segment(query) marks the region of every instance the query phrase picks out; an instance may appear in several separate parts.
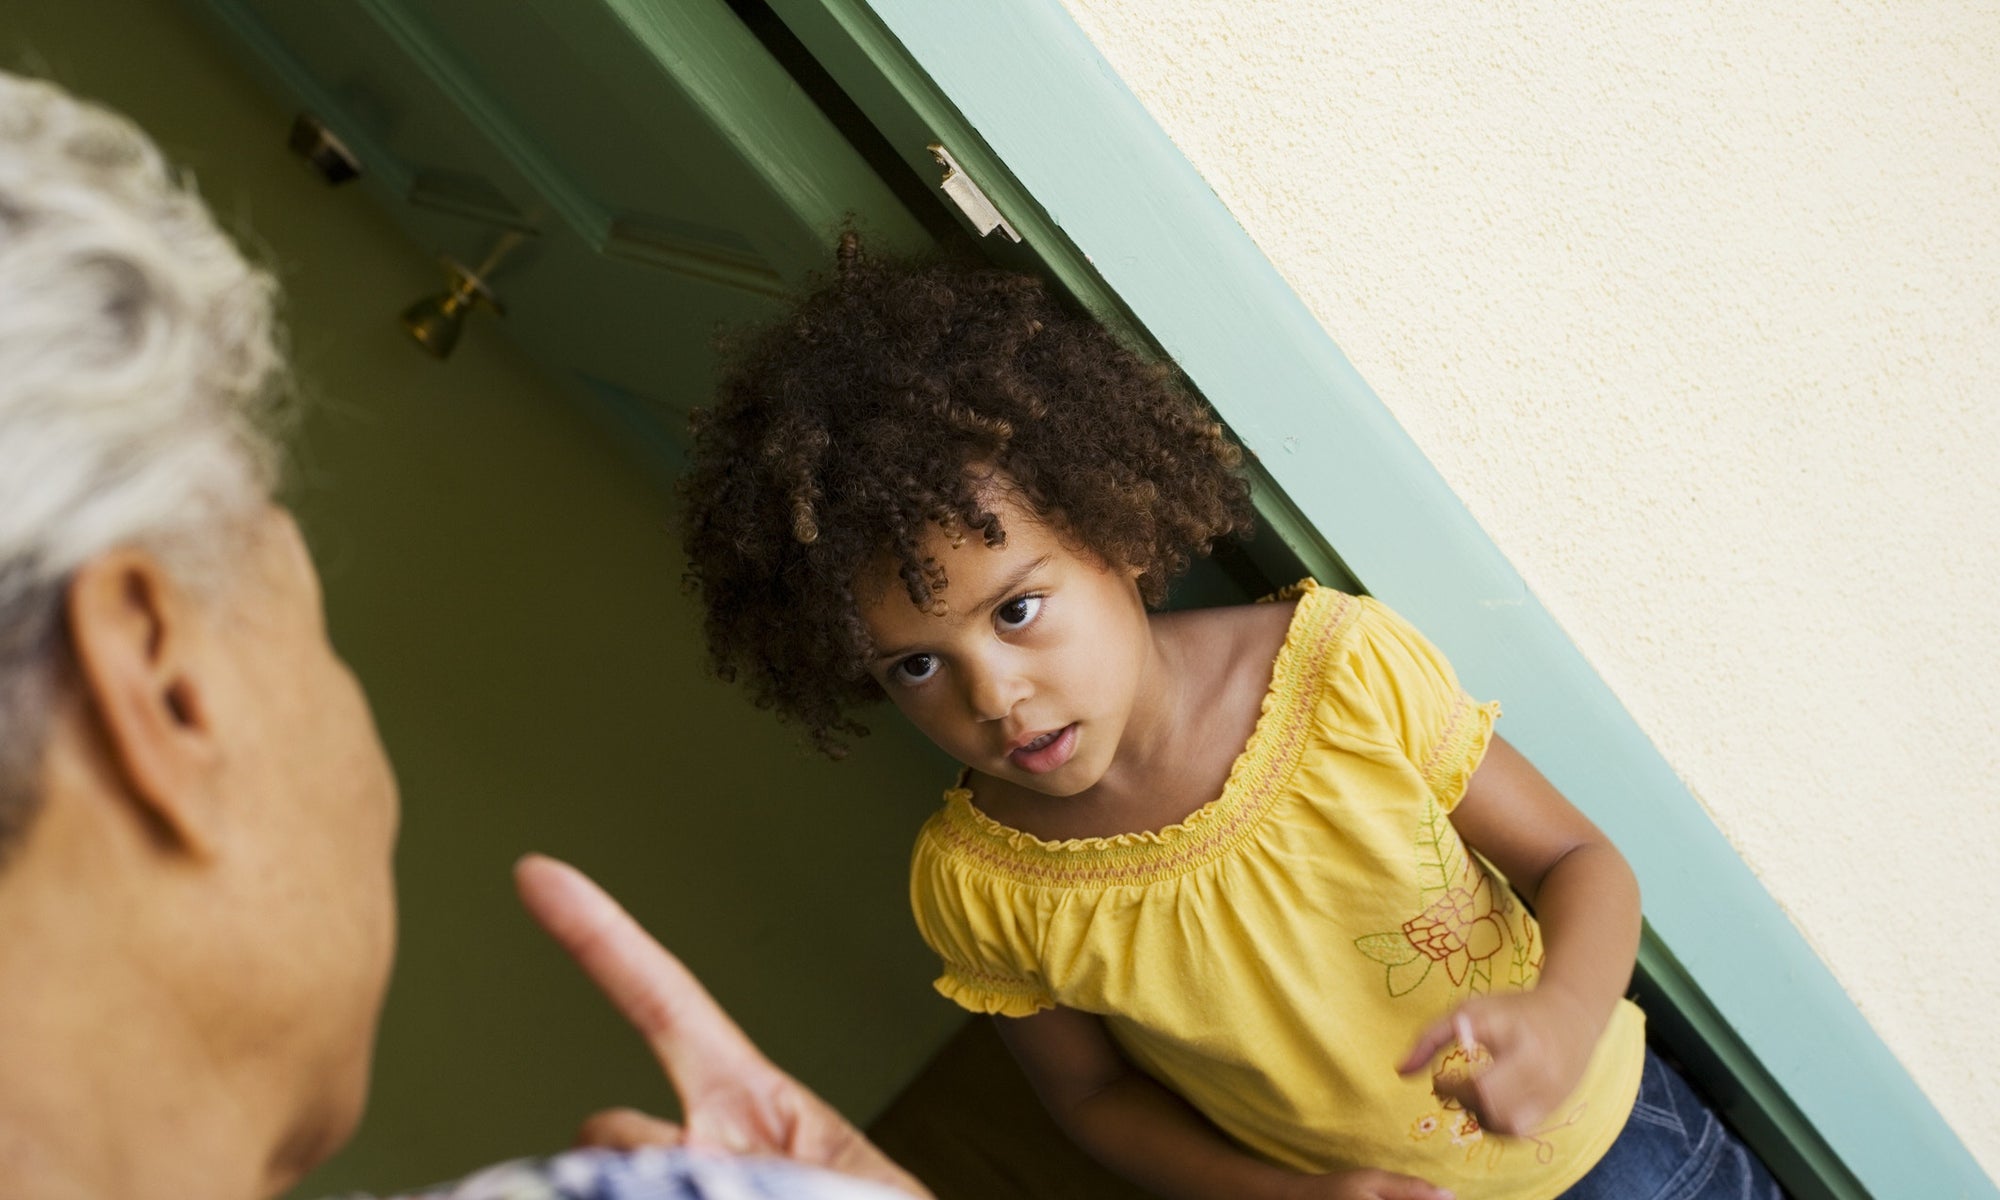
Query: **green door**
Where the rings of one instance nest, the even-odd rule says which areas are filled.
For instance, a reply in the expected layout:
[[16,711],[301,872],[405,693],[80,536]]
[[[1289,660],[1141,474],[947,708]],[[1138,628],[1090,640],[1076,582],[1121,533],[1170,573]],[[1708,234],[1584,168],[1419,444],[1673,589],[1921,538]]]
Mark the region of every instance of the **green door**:
[[[453,0],[357,0],[353,3],[300,4],[274,0],[198,0],[288,100],[325,123],[362,164],[359,183],[425,251],[479,265],[510,233],[526,235],[491,271],[490,287],[505,307],[504,331],[582,402],[609,406],[641,450],[668,458],[687,411],[708,392],[715,330],[767,316],[784,290],[826,264],[830,237],[850,218],[883,244],[915,249],[931,241],[923,225],[737,16],[719,0],[670,3]],[[408,298],[384,298],[386,320]]]

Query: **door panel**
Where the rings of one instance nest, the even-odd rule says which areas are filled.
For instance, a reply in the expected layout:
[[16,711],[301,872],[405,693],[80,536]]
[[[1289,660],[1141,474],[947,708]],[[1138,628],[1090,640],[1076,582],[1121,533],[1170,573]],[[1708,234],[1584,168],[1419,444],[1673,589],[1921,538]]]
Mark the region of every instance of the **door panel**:
[[[492,271],[489,283],[506,306],[505,333],[585,403],[613,405],[644,441],[671,444],[711,387],[714,330],[769,317],[787,290],[830,262],[829,248],[843,222],[854,221],[881,245],[914,250],[930,243],[917,220],[721,0],[483,3],[479,0],[359,0],[347,4],[301,5],[275,0],[199,0],[293,103],[323,120],[362,159],[365,185],[420,247],[476,266],[507,230],[529,236]],[[383,297],[387,319],[413,297]]]

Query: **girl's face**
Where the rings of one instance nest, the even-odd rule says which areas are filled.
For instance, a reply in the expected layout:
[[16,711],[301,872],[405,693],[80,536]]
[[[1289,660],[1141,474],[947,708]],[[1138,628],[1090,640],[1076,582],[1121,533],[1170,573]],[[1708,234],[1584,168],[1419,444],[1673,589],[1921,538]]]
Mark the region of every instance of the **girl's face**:
[[990,549],[975,534],[956,547],[936,530],[924,550],[947,571],[946,613],[930,614],[916,608],[893,568],[885,562],[858,583],[859,613],[877,651],[869,669],[895,704],[937,746],[975,771],[1051,796],[1074,796],[1098,783],[1110,767],[1136,707],[1148,692],[1143,686],[1154,653],[1151,630],[1134,574],[1114,568],[1090,551],[1073,546],[1009,494],[991,504],[1008,535],[1004,547]]

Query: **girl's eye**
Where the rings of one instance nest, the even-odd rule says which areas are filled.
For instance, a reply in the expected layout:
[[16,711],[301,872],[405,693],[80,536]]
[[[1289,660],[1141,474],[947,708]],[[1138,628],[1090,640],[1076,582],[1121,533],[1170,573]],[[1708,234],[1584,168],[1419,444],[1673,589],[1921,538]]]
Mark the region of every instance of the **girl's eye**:
[[900,661],[891,670],[891,674],[908,683],[922,682],[937,672],[939,662],[935,655],[927,654],[914,654]]
[[1008,601],[995,610],[995,620],[1002,630],[1011,631],[1024,628],[1036,618],[1043,604],[1043,597],[1031,594]]

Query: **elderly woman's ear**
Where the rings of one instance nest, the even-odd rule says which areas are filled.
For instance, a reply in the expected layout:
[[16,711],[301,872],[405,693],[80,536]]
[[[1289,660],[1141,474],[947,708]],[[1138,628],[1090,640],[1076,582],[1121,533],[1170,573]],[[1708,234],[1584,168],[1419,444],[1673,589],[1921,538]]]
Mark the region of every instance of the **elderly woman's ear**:
[[101,761],[117,773],[137,816],[171,845],[205,856],[216,844],[215,778],[223,756],[211,720],[218,633],[212,616],[149,550],[125,547],[87,562],[73,576],[66,595],[66,618],[75,660],[75,712],[83,728],[57,733],[102,738]]

